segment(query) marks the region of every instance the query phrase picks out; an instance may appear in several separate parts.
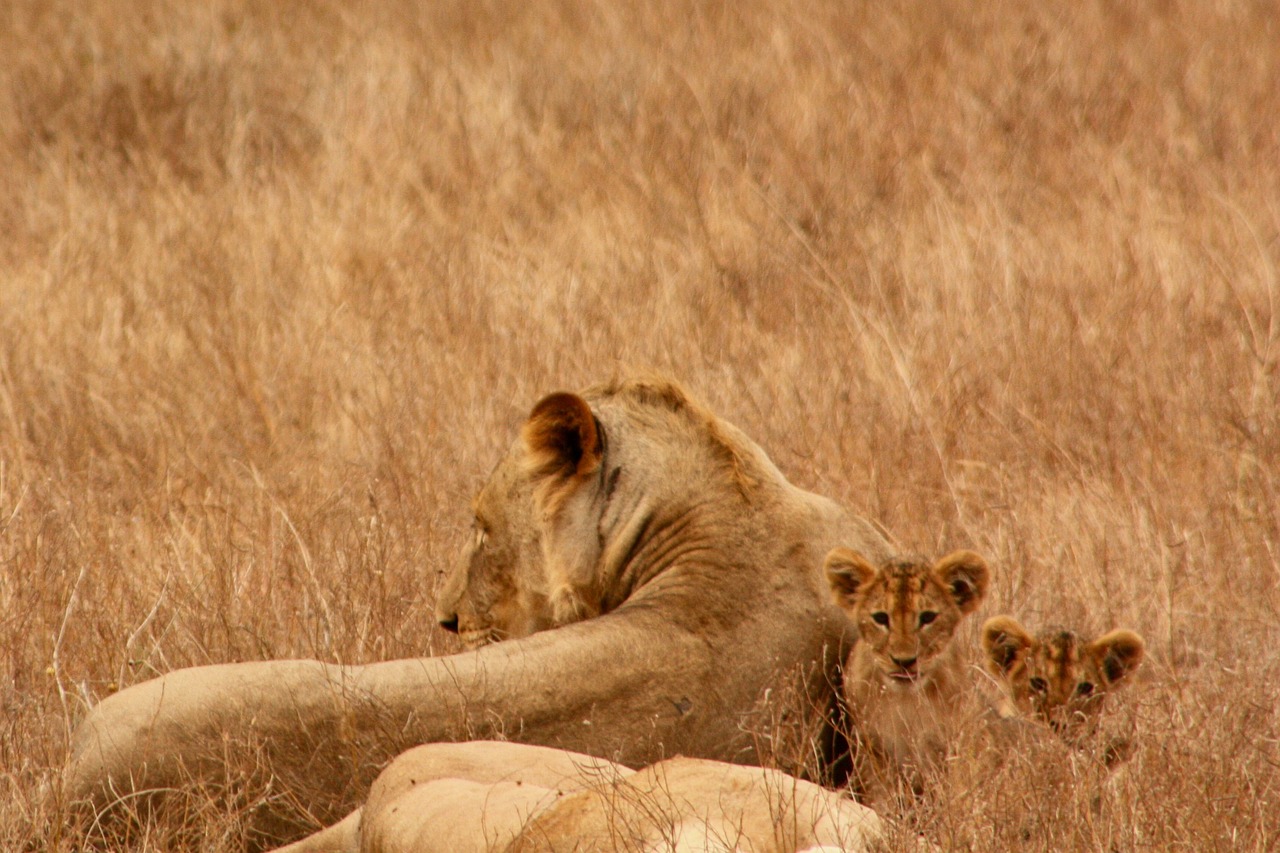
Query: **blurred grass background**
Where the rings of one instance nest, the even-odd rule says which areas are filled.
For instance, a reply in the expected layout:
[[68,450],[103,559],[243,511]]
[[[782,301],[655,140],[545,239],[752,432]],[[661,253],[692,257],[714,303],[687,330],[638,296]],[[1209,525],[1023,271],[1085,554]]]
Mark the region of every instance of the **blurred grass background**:
[[[402,2],[11,0],[0,11],[0,722],[0,835],[18,847],[67,849],[57,779],[69,733],[89,703],[121,687],[188,664],[293,656],[356,662],[453,650],[431,616],[438,577],[463,541],[468,501],[539,396],[644,366],[668,371],[757,439],[792,479],[882,522],[907,550],[978,549],[997,572],[986,614],[1140,630],[1150,643],[1144,681],[1127,697],[1142,741],[1124,776],[1109,783],[1087,772],[1012,764],[962,796],[940,796],[918,819],[954,847],[1041,849],[1269,850],[1280,837],[1280,369],[1280,25],[1271,2],[795,2]],[[201,849],[238,849],[235,814],[200,815]],[[176,844],[159,829],[146,850]]]

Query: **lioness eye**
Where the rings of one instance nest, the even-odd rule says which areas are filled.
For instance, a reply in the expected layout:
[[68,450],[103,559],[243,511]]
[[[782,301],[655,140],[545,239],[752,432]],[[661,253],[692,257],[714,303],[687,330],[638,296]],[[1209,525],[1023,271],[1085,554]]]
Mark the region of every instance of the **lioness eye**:
[[1047,688],[1047,683],[1044,678],[1036,677],[1032,677],[1029,681],[1029,685],[1031,689],[1037,692],[1044,692]]
[[919,622],[921,626],[927,625],[931,623],[936,619],[938,614],[932,611],[925,611],[920,613],[919,618]]
[[1088,696],[1092,694],[1094,690],[1094,685],[1089,682],[1082,682],[1077,685],[1076,691],[1079,696]]
[[888,626],[889,622],[889,616],[886,612],[880,611],[872,613],[872,618],[875,623],[882,626]]

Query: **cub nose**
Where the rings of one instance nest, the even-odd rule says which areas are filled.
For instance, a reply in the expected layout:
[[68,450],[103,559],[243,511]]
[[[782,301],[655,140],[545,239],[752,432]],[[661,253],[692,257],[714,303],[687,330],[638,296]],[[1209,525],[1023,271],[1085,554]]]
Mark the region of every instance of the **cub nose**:
[[458,626],[458,616],[455,612],[451,614],[443,614],[438,617],[438,624],[447,631],[457,634],[459,629]]

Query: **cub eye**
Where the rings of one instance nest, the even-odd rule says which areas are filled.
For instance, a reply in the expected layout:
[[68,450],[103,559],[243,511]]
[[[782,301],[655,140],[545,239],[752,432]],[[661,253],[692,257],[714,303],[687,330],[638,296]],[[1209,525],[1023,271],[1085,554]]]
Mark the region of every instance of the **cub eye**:
[[1047,682],[1042,677],[1033,677],[1029,679],[1029,685],[1032,690],[1036,692],[1045,692],[1047,689]]
[[879,611],[872,613],[871,618],[877,624],[881,626],[888,626],[889,622],[889,616],[886,612]]
[[1088,681],[1077,684],[1076,691],[1077,695],[1084,696],[1090,696],[1094,691],[1094,685]]
[[934,622],[938,615],[936,612],[930,611],[924,611],[919,614],[919,625],[924,626]]

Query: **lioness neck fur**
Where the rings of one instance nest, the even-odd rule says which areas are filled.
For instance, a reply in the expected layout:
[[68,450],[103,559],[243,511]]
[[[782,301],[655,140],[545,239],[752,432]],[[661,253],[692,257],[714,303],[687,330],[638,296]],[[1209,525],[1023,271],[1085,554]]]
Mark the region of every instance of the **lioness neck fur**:
[[875,565],[853,550],[837,547],[825,559],[825,570],[834,601],[845,610],[858,631],[858,640],[845,665],[843,695],[856,737],[855,764],[858,780],[870,800],[881,800],[902,780],[918,794],[923,787],[923,771],[945,752],[948,724],[953,722],[969,691],[963,658],[953,638],[960,621],[980,604],[988,587],[989,569],[983,558],[970,551],[957,551],[933,563],[919,558],[891,557]]
[[[213,791],[234,777],[242,761],[273,780],[273,796],[259,812],[263,837],[288,840],[310,816],[335,820],[359,803],[379,768],[404,749],[423,743],[496,737],[575,750],[640,767],[672,754],[748,763],[760,760],[757,739],[740,723],[767,691],[797,695],[797,710],[818,718],[824,713],[847,636],[847,623],[831,601],[817,568],[828,549],[846,542],[877,558],[888,551],[875,529],[830,501],[790,485],[759,447],[667,379],[639,377],[543,399],[474,501],[474,528],[439,598],[440,625],[461,635],[474,650],[445,657],[341,667],[316,661],[269,661],[182,669],[103,699],[76,730],[66,781],[67,795],[95,812],[135,801],[134,792],[180,788],[191,779]],[[309,817],[288,809],[289,802],[307,803]],[[785,766],[801,755],[775,756]]]

